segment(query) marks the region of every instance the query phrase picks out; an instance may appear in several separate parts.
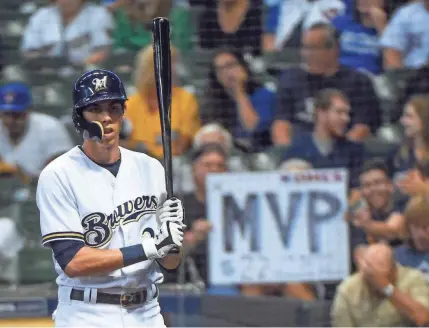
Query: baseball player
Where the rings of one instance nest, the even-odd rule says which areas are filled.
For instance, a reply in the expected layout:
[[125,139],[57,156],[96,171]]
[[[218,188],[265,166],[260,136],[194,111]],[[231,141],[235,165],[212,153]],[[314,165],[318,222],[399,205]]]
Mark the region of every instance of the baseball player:
[[183,237],[183,218],[184,212],[181,201],[175,198],[166,199],[163,166],[154,158],[119,147],[119,135],[127,98],[122,81],[113,72],[97,69],[84,74],[75,82],[73,92],[74,99],[73,118],[74,125],[84,140],[82,146],[77,146],[50,163],[40,174],[37,191],[37,204],[39,209],[43,245],[52,248],[55,268],[58,274],[57,282],[59,303],[54,317],[56,326],[126,327],[139,326],[165,326],[158,302],[158,284],[164,280],[159,265],[171,270],[177,268],[180,262]]

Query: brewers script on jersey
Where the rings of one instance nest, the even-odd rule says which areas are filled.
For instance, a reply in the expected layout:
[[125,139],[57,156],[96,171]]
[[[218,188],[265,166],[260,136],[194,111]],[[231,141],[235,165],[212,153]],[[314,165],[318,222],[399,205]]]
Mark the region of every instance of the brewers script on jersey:
[[[157,299],[158,291],[156,285],[162,282],[163,276],[159,267],[159,262],[166,259],[169,251],[174,247],[181,246],[183,213],[181,202],[175,198],[164,202],[166,193],[163,167],[158,161],[146,155],[117,146],[118,135],[111,141],[115,119],[118,103],[120,103],[119,126],[122,118],[126,97],[122,82],[114,73],[104,70],[94,70],[80,77],[74,87],[74,105],[73,119],[78,132],[84,136],[83,146],[75,147],[49,164],[41,173],[37,191],[37,202],[40,212],[42,239],[43,245],[53,247],[55,268],[58,274],[57,283],[59,287],[59,303],[55,316],[56,326],[97,326],[101,327],[164,326]],[[65,261],[60,255],[67,252],[64,248],[59,251],[52,246],[65,241],[72,244],[79,243],[91,252],[98,251],[100,257],[106,256],[106,260],[114,254],[113,250],[122,250],[121,263],[116,269],[93,275],[80,274],[68,275],[66,267],[82,252],[80,248]],[[110,150],[120,152],[120,160],[108,165],[101,165],[89,155],[92,149],[100,153]],[[101,118],[96,122],[89,122],[83,117],[86,111]],[[139,255],[128,250],[142,249]],[[118,167],[117,172],[112,173],[114,165]],[[111,255],[102,250],[112,250]],[[81,270],[86,270],[84,263]],[[78,261],[85,262],[83,257]]]

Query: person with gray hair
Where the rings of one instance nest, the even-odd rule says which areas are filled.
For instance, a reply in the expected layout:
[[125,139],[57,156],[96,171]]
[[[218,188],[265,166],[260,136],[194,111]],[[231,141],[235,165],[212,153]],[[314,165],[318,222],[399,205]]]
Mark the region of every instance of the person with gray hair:
[[304,160],[297,158],[291,158],[293,159],[286,160],[281,163],[278,169],[281,171],[288,172],[296,172],[300,171],[311,170],[312,169],[312,165],[308,162]]
[[[217,144],[223,149],[228,156],[227,159],[227,164],[229,171],[238,172],[248,171],[248,167],[245,163],[244,158],[244,154],[234,146],[233,139],[230,133],[220,125],[216,123],[209,123],[200,128],[195,135],[192,146],[192,151],[196,151],[207,144]],[[194,181],[192,177],[192,171],[190,158],[188,153],[186,156],[177,157],[173,159],[173,166],[175,190],[185,193],[194,191]]]
[[197,149],[204,144],[211,143],[218,143],[222,145],[227,153],[231,153],[233,148],[233,142],[231,134],[224,128],[220,124],[214,123],[209,123],[200,128],[194,137],[193,146],[192,144],[193,149]]

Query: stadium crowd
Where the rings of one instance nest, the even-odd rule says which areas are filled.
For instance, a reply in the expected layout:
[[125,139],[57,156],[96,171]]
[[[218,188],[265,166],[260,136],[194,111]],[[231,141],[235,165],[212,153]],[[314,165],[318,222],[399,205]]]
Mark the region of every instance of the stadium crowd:
[[[429,325],[429,0],[110,0],[100,1],[78,0],[6,0],[0,7],[0,15],[4,21],[0,49],[2,84],[0,91],[0,181],[19,181],[18,192],[13,193],[9,184],[2,185],[1,202],[4,207],[22,198],[30,200],[39,173],[48,163],[80,142],[71,125],[71,92],[73,78],[80,72],[97,66],[114,70],[126,81],[129,100],[126,105],[126,119],[121,136],[121,146],[162,158],[162,145],[153,64],[151,20],[161,15],[170,19],[171,29],[173,86],[171,107],[175,189],[184,200],[188,230],[185,235],[186,267],[185,280],[216,292],[216,286],[210,286],[207,276],[207,239],[212,228],[206,214],[206,178],[209,173],[281,170],[287,171],[326,168],[347,168],[349,172],[349,210],[346,218],[350,231],[350,252],[354,254],[353,273],[349,278],[335,284],[242,285],[226,292],[248,295],[278,295],[308,300],[333,299],[332,316],[334,326],[380,326]],[[8,266],[28,244],[14,220],[4,216],[0,221],[0,277],[7,283],[15,280]],[[176,276],[166,273],[166,282],[176,282]],[[392,295],[386,289],[391,283],[396,287]],[[22,242],[9,247],[11,239]],[[22,193],[23,185],[29,188],[29,194]]]

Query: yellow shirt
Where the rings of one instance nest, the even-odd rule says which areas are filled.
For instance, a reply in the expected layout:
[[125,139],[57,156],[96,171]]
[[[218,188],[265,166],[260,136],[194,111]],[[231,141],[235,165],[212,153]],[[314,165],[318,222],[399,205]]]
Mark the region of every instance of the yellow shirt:
[[[135,147],[136,143],[143,142],[150,154],[159,158],[163,157],[161,130],[159,114],[158,110],[151,112],[149,110],[149,105],[140,93],[136,93],[128,99],[125,117],[129,119],[132,125],[132,132],[130,138],[131,147]],[[188,137],[192,140],[194,136],[200,127],[198,104],[195,96],[181,87],[175,87],[172,89],[171,106],[171,129],[173,154],[175,153],[177,146],[176,142],[179,136],[184,136]]]
[[[367,285],[364,281],[360,273],[356,273],[343,281],[338,288],[334,301],[331,314],[333,327],[405,327],[414,325],[406,317],[402,316],[391,302],[386,298],[380,297],[369,292]],[[424,274],[418,270],[398,265],[397,278],[395,288],[410,295],[414,299],[429,309],[429,284],[426,279]]]

